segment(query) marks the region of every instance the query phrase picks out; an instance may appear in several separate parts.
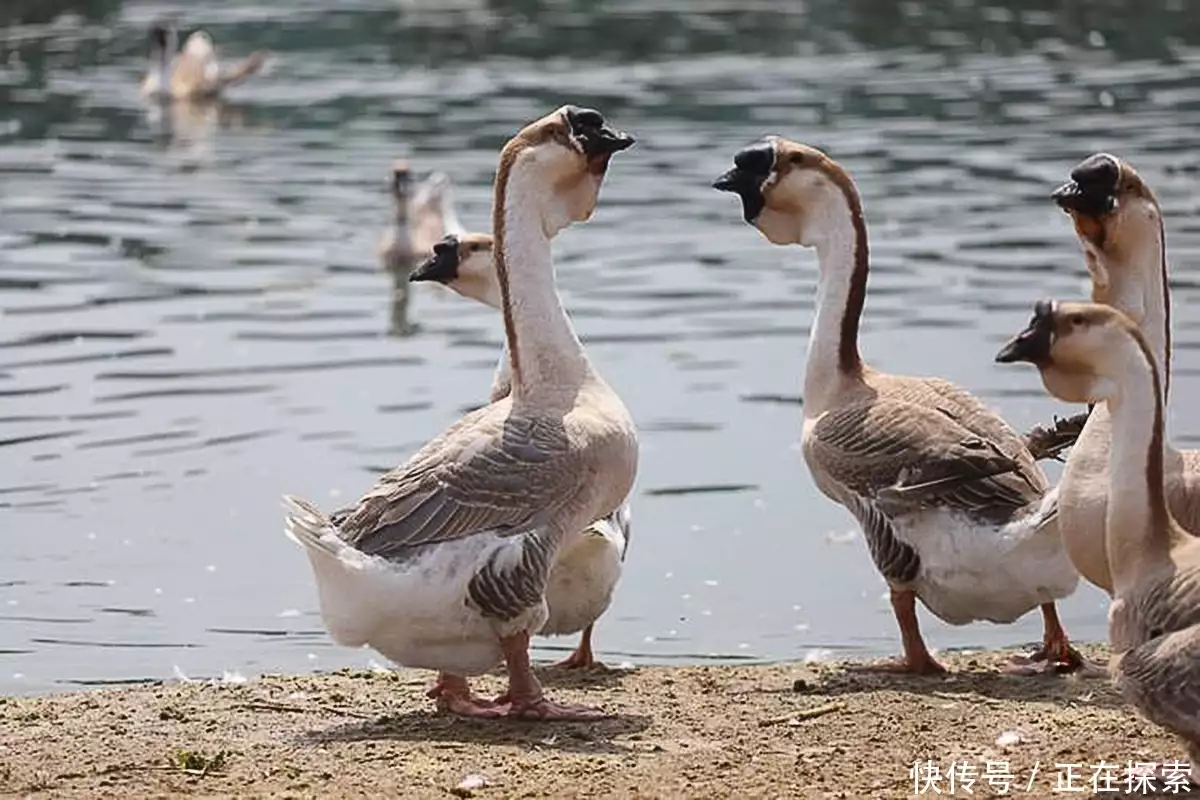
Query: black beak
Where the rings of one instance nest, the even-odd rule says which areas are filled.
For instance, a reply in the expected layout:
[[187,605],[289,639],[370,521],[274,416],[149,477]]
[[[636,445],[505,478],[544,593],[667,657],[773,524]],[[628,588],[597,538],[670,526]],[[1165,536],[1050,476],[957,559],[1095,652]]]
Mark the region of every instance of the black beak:
[[447,285],[457,279],[460,261],[459,256],[459,245],[457,237],[451,235],[434,245],[433,254],[413,270],[409,276],[409,282],[434,281]]
[[1117,190],[1121,171],[1117,159],[1105,153],[1098,153],[1087,158],[1072,170],[1070,180],[1052,192],[1051,197],[1063,210],[1097,217],[1111,212],[1117,205]]
[[770,175],[774,167],[775,154],[773,144],[769,141],[763,141],[742,149],[734,157],[734,167],[717,178],[712,185],[715,189],[737,194],[742,201],[744,220],[752,225],[765,208],[765,199],[762,193],[762,184]]
[[1005,345],[995,357],[995,362],[1002,363],[1026,362],[1038,365],[1044,364],[1049,360],[1054,331],[1054,304],[1050,301],[1041,301],[1036,304],[1034,314],[1028,326]]
[[608,125],[601,113],[593,109],[574,106],[566,106],[566,119],[572,135],[579,143],[588,159],[606,157],[629,148],[635,143],[635,138]]

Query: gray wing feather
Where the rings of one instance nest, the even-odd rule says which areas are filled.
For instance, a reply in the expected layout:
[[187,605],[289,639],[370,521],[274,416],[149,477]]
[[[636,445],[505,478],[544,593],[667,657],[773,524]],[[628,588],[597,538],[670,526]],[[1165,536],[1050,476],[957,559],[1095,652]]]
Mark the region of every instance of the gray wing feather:
[[880,398],[827,412],[814,427],[806,451],[819,462],[821,470],[842,486],[861,496],[889,518],[929,508],[951,508],[969,513],[981,519],[1001,523],[1041,496],[1041,490],[1025,476],[1020,457],[1028,452],[1006,453],[1000,446],[968,429],[948,409]]
[[578,483],[560,479],[579,467],[561,419],[546,417],[510,417],[502,407],[490,406],[473,413],[413,456],[406,464],[388,474],[352,508],[333,515],[342,537],[362,552],[387,558],[403,558],[411,548],[447,541],[490,530],[504,536],[527,533],[545,525],[555,512],[573,499]]
[[891,583],[904,584],[912,582],[917,578],[920,568],[920,558],[914,549],[897,538],[886,515],[869,502],[855,495],[854,501],[847,507],[860,523],[872,559],[880,573]]
[[478,570],[468,585],[468,600],[482,615],[507,621],[540,602],[544,594],[554,550],[553,544],[541,530],[524,535],[520,541],[521,559],[502,558],[499,550]]

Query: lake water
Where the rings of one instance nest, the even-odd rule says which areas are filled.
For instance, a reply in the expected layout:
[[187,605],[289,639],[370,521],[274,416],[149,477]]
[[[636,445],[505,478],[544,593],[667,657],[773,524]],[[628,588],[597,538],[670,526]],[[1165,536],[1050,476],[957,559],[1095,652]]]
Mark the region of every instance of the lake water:
[[[127,3],[6,2],[0,37],[0,693],[50,691],[111,681],[365,666],[378,656],[334,647],[322,629],[308,559],[282,534],[281,493],[297,493],[333,510],[486,395],[503,333],[498,315],[432,287],[418,286],[405,313],[392,308],[391,278],[377,269],[374,248],[388,214],[387,169],[393,157],[408,156],[418,171],[445,170],[458,185],[459,215],[472,230],[487,225],[497,150],[518,127],[567,101],[597,107],[639,142],[614,160],[594,221],[565,232],[555,245],[562,293],[593,359],[633,412],[643,436],[633,543],[617,599],[596,630],[601,656],[611,663],[886,655],[900,649],[884,588],[847,513],[817,494],[797,449],[803,357],[813,308],[815,257],[807,250],[773,247],[741,220],[737,199],[708,188],[739,146],[772,131],[825,148],[852,172],[865,198],[874,258],[861,347],[870,362],[893,371],[944,375],[978,392],[1020,429],[1069,410],[1044,396],[1034,370],[992,364],[999,343],[1024,325],[1036,298],[1083,296],[1087,284],[1069,220],[1047,198],[1079,159],[1102,148],[1127,156],[1160,193],[1167,215],[1177,318],[1175,410],[1200,401],[1200,324],[1188,308],[1200,300],[1195,181],[1200,159],[1200,10],[1131,1],[1056,17],[1049,2],[833,2],[465,2],[291,2]],[[137,98],[147,24],[166,11],[210,31],[227,58],[265,47],[275,53],[269,74],[234,90],[226,107],[151,119]],[[935,647],[993,646],[1040,639],[1037,612],[1012,626],[949,627],[923,614],[924,632]],[[1084,585],[1062,608],[1068,631],[1082,641],[1105,637],[1105,602]],[[1195,443],[1200,419],[1175,413],[1173,440]],[[541,641],[537,657],[557,657],[574,639]]]

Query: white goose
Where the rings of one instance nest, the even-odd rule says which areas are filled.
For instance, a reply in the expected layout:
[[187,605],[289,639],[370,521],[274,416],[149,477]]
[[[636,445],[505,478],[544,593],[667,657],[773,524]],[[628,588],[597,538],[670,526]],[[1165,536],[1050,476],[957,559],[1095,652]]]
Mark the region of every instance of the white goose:
[[[1097,153],[1073,168],[1070,180],[1053,193],[1053,198],[1073,219],[1091,279],[1093,301],[1115,307],[1138,324],[1163,373],[1164,400],[1169,397],[1171,365],[1170,292],[1168,283],[1163,213],[1152,190],[1129,164],[1107,153]],[[1097,403],[1069,457],[1059,484],[1059,527],[1069,555],[1083,578],[1111,594],[1114,588],[1104,537],[1106,506],[1109,495],[1110,442],[1113,423],[1107,403]],[[1165,491],[1172,515],[1189,533],[1200,534],[1200,451],[1177,449],[1165,443]]]
[[[630,536],[631,510],[627,501],[608,517],[594,522],[583,531],[583,535],[561,549],[552,565],[546,592],[549,616],[539,633],[543,635],[582,634],[577,648],[557,666],[568,668],[590,668],[598,665],[593,652],[591,640],[595,622],[607,611],[622,570]],[[502,309],[502,296],[493,258],[493,239],[489,234],[467,233],[460,236],[450,235],[433,247],[434,254],[411,273],[410,281],[436,281],[463,296],[498,310]],[[506,345],[496,368],[489,400],[495,403],[511,392],[511,365]]]
[[1083,664],[1059,623],[1054,602],[1075,590],[1078,580],[1054,526],[1055,496],[1025,441],[970,393],[942,379],[890,375],[864,365],[858,350],[858,328],[866,293],[869,262],[867,229],[857,188],[841,166],[816,149],[774,136],[736,153],[734,167],[713,185],[741,196],[744,217],[773,243],[815,247],[819,262],[816,318],[812,324],[804,381],[803,453],[818,488],[857,517],[875,564],[888,583],[904,649],[904,661],[885,668],[922,673],[944,672],[929,652],[920,633],[915,605],[918,598],[940,619],[959,626],[979,619],[1006,624],[1040,606],[1044,620],[1044,643],[1032,660],[1075,669]]
[[[551,702],[529,666],[529,639],[546,621],[545,589],[551,564],[560,548],[594,520],[609,515],[625,501],[635,478],[638,451],[635,426],[623,403],[590,364],[556,292],[550,242],[565,226],[591,218],[611,155],[632,145],[632,138],[609,127],[598,111],[566,106],[525,127],[503,148],[496,176],[493,225],[506,331],[513,372],[512,392],[503,399],[471,413],[430,441],[406,463],[385,476],[353,507],[330,519],[306,501],[288,496],[287,534],[306,548],[315,574],[323,617],[333,639],[346,646],[369,645],[398,664],[439,670],[439,681],[431,691],[440,708],[469,716],[550,719],[595,719],[603,714],[594,708]],[[472,695],[466,677],[484,672],[504,660],[510,687],[501,698],[490,702]]]
[[1037,365],[1048,392],[1068,402],[1104,403],[1110,420],[1111,463],[1103,542],[1111,569],[1113,600],[1108,614],[1113,676],[1125,697],[1152,721],[1179,736],[1186,743],[1192,762],[1193,781],[1200,773],[1200,540],[1183,529],[1172,515],[1164,485],[1164,413],[1165,383],[1153,345],[1135,322],[1111,306],[1095,304],[1039,302],[1030,325],[995,356],[999,362],[1025,361]]
[[260,71],[267,59],[266,51],[258,51],[226,70],[221,68],[212,39],[205,31],[196,31],[189,36],[180,52],[176,53],[179,38],[173,26],[155,23],[150,32],[150,67],[141,84],[141,92],[145,96],[159,100],[197,101],[216,98],[225,89],[240,83]]

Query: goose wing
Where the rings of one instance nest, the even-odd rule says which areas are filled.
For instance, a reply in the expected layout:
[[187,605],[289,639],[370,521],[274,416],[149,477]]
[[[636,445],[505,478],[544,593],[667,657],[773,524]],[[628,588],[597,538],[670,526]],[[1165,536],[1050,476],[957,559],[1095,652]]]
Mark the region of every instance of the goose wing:
[[1025,451],[1012,454],[996,442],[971,430],[947,408],[879,398],[830,411],[821,417],[811,431],[806,450],[832,480],[867,501],[889,517],[936,507],[952,508],[985,518],[1003,520],[1041,495],[1039,489],[1023,473],[1021,456]]
[[835,492],[860,523],[875,565],[888,581],[904,584],[916,579],[921,562],[915,550],[896,535],[894,520],[908,513],[938,507],[956,509],[985,519],[1006,520],[1041,494],[1024,477],[1020,460],[1008,454],[1001,446],[963,425],[953,407],[877,397],[870,400],[834,409],[821,416],[805,436],[804,453],[814,471],[836,487]]
[[457,539],[488,530],[508,536],[540,530],[565,506],[571,502],[588,476],[581,451],[573,446],[562,418],[509,415],[503,406],[492,405],[475,412],[425,446],[404,465],[385,475],[354,507],[337,512],[335,520],[344,539],[364,553],[401,560],[411,548]]

